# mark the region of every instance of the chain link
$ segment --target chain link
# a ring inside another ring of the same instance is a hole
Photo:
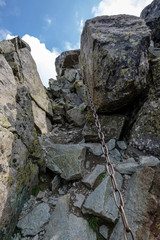
[[[84,70],[83,72],[83,77],[84,83],[86,87],[90,104],[91,109],[95,120],[95,124],[98,130],[98,135],[101,142],[101,145],[102,151],[105,157],[106,163],[106,167],[108,175],[110,176],[113,188],[113,195],[115,203],[120,212],[124,227],[124,240],[128,240],[127,234],[131,233],[130,234],[132,238],[132,240],[136,240],[134,235],[130,227],[129,226],[124,209],[124,202],[123,197],[121,192],[118,188],[117,183],[115,177],[115,171],[113,165],[110,160],[109,156],[108,149],[106,146],[104,138],[104,135],[102,131],[98,116],[96,112],[96,109],[94,105],[91,93],[89,87]],[[118,197],[117,199],[116,193],[118,193]],[[119,202],[118,200],[119,197]]]

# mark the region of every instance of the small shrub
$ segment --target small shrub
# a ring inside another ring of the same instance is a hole
[[[36,185],[33,190],[33,193],[31,193],[35,196],[37,196],[40,190],[40,186],[38,185]]]
[[[103,180],[106,174],[105,172],[103,173],[101,173],[98,177],[97,179],[101,181]]]

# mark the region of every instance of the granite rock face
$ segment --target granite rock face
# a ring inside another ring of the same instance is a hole
[[[144,19],[147,25],[151,30],[152,34],[152,39],[155,45],[155,47],[159,48],[160,46],[160,26],[159,28],[160,22],[160,18],[159,20],[160,12],[160,2],[158,0],[154,0],[153,2],[143,9],[140,16]]]
[[[81,67],[83,72],[84,70],[91,91],[96,108],[99,112],[108,113],[121,108],[127,105],[143,91],[145,91],[147,83],[146,78],[149,69],[148,58],[148,49],[150,42],[150,33],[144,21],[137,17],[125,15],[118,15],[116,16],[107,16],[97,17],[90,20],[86,21],[81,38]]]
[[[48,132],[47,121],[46,115],[52,116],[51,104],[48,98],[45,90],[42,84],[34,61],[31,56],[29,46],[18,37],[17,38],[0,42],[0,50],[1,48],[0,59],[1,64],[0,71],[0,203],[0,239],[10,239],[10,237],[16,224],[16,221],[23,204],[25,200],[38,180],[39,165],[43,165],[41,157],[41,149],[37,134],[37,128],[41,132]]]

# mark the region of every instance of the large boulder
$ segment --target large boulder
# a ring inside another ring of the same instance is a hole
[[[143,9],[140,16],[146,21],[147,26],[151,29],[152,35],[151,34],[153,42],[154,40],[155,47],[160,47],[160,1],[158,0],[154,0],[153,2]]]
[[[122,131],[125,121],[125,116],[121,115],[107,115],[109,116],[103,115],[99,115],[99,120],[102,127],[103,133],[104,131],[105,140],[106,142],[113,138],[118,140]],[[92,113],[88,113],[86,117],[87,120],[82,133],[84,138],[86,142],[100,142],[100,140],[98,136],[98,131],[93,118]]]
[[[10,239],[12,233],[16,224],[17,219],[23,205],[33,188],[38,182],[39,164],[43,169],[43,162],[41,156],[41,146],[40,146],[37,134],[41,132],[48,132],[47,119],[47,115],[52,116],[51,104],[47,96],[46,91],[40,80],[35,63],[31,56],[29,46],[18,37],[17,38],[0,42],[0,101],[0,203],[0,239]]]
[[[147,83],[146,78],[149,69],[148,58],[148,49],[150,42],[150,32],[145,23],[145,21],[137,17],[126,15],[119,15],[115,16],[107,16],[97,17],[87,21],[84,28],[81,39],[81,51],[80,58],[82,71],[84,71],[91,91],[96,108],[101,113],[112,112],[127,105],[141,93],[145,91]]]

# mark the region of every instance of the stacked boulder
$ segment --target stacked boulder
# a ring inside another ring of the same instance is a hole
[[[49,90],[53,99],[53,106],[54,116],[53,121],[56,123],[60,123],[64,124],[66,122],[71,123],[75,125],[80,127],[84,125],[85,121],[84,111],[86,107],[85,103],[85,90],[82,81],[80,73],[79,58],[80,52],[78,49],[73,51],[68,51],[61,54],[56,60],[56,70],[58,75],[57,80],[51,79],[49,81],[49,86],[50,84]]]

